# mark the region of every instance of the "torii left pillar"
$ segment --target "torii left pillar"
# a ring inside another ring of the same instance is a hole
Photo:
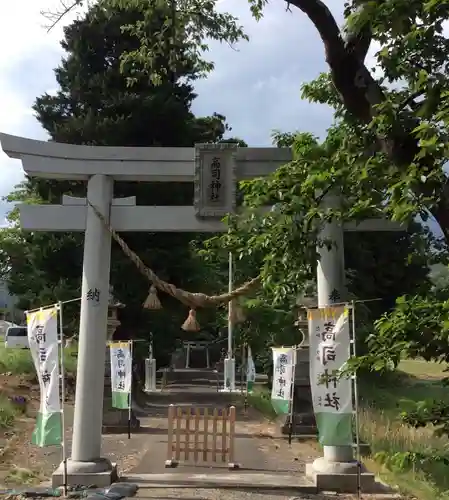
[[[95,484],[99,487],[109,485],[116,477],[116,467],[107,459],[101,457],[105,356],[105,346],[107,339],[107,326],[111,248],[111,236],[91,207],[88,205],[85,235],[79,339],[74,419],[71,457],[67,462],[67,472],[69,484]],[[113,191],[113,178],[99,174],[91,177],[88,182],[87,198],[95,206],[109,222]],[[53,486],[61,484],[63,469],[63,463],[53,475]],[[88,479],[91,474],[92,478],[90,483]]]

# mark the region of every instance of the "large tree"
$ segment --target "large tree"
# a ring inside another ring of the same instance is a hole
[[[298,144],[296,161],[284,170],[284,187],[294,190],[299,183],[302,187],[294,195],[306,195],[309,201],[299,207],[291,197],[285,201],[289,208],[298,207],[302,222],[319,219],[318,207],[319,199],[315,199],[316,188],[326,191],[332,189],[343,194],[343,209],[327,215],[342,218],[359,218],[368,214],[374,209],[394,219],[408,223],[418,215],[425,219],[433,217],[442,230],[444,240],[432,243],[432,256],[447,262],[449,237],[449,179],[447,174],[448,148],[448,111],[449,81],[448,68],[449,42],[445,25],[449,12],[449,1],[413,0],[349,1],[345,6],[345,27],[341,31],[325,2],[318,0],[289,0],[289,4],[303,11],[315,25],[324,44],[326,60],[330,71],[304,87],[304,96],[313,101],[330,104],[335,110],[335,123],[323,145],[333,163],[311,172],[306,172],[304,167],[311,152]],[[358,361],[375,369],[395,368],[404,356],[423,357],[428,360],[447,362],[449,358],[448,341],[448,289],[440,286],[415,295],[409,287],[407,294],[397,299],[395,310],[378,321],[369,343],[370,354]],[[440,401],[417,404],[414,412],[404,414],[407,421],[417,427],[431,423],[444,433],[449,434],[449,406]],[[376,41],[380,47],[376,55],[378,66],[377,77],[365,66],[365,59],[372,41]],[[267,0],[250,0],[256,15],[260,15]],[[279,253],[270,247],[267,253],[278,257]],[[308,223],[299,228],[300,233],[309,227]],[[289,185],[287,177],[296,177]],[[279,234],[281,224],[275,225]]]
[[[298,306],[306,302],[304,295],[316,295],[316,243],[320,240],[317,234],[320,226],[314,218],[318,218],[318,207],[309,205],[309,191],[327,180],[344,162],[334,154],[335,131],[323,144],[309,134],[274,133],[274,141],[278,147],[293,147],[295,161],[267,177],[242,183],[243,204],[240,216],[230,218],[230,233],[208,239],[205,249],[198,252],[210,262],[227,260],[230,249],[236,257],[235,274],[237,282],[241,283],[260,272],[265,285],[249,298],[239,300],[244,311],[245,320],[236,327],[236,343],[248,342],[252,347],[260,368],[271,374],[270,346],[300,343],[302,337],[296,325]],[[417,223],[412,223],[407,231],[376,233],[350,232],[345,234],[345,251],[346,279],[349,297],[368,302],[358,306],[358,350],[361,355],[368,350],[364,340],[372,333],[374,321],[395,306],[396,297],[405,293],[417,293],[430,290],[431,284],[427,277],[429,270],[428,266],[437,252],[433,247],[434,239],[430,232]],[[263,216],[257,211],[268,204],[274,204],[270,213]],[[222,286],[224,289],[226,276],[222,277]]]
[[[447,64],[449,46],[442,26],[449,14],[449,1],[383,0],[376,2],[365,0],[351,0],[345,3],[345,23],[343,29],[339,27],[330,9],[323,0],[285,0],[288,15],[292,7],[301,10],[315,26],[323,43],[329,72],[305,88],[305,96],[313,100],[330,104],[335,108],[338,117],[345,120],[345,138],[337,149],[351,167],[346,174],[328,182],[337,191],[350,183],[361,204],[378,206],[381,197],[383,211],[397,220],[409,220],[416,215],[435,217],[447,239],[449,235],[449,187],[444,168],[448,155],[446,126],[448,119],[447,97],[448,93]],[[167,52],[168,47],[156,42],[157,38],[170,33],[173,47],[187,32],[191,43],[188,50],[199,69],[210,68],[209,63],[203,60],[203,51],[207,46],[196,42],[205,35],[222,40],[225,35],[231,43],[240,37],[227,23],[232,17],[227,14],[216,14],[214,0],[178,0],[173,2],[155,38],[155,33],[148,34],[139,23],[131,23],[123,27],[126,32],[135,34],[141,41],[140,49],[122,54],[122,68],[125,73],[131,68],[138,74],[145,73],[157,82],[164,74],[157,66],[157,57]],[[100,0],[110,5],[138,6],[150,12],[154,5],[162,5],[164,0]],[[377,77],[365,66],[365,58],[373,40],[381,46],[376,59],[382,76]],[[254,16],[260,19],[269,0],[248,0]],[[220,21],[225,28],[209,33]],[[351,208],[348,215],[355,218],[358,211]],[[81,3],[74,0],[73,5]]]
[[[446,66],[448,48],[442,25],[448,14],[448,2],[396,0],[385,0],[378,2],[352,0],[345,5],[345,27],[339,28],[328,6],[321,0],[292,0],[285,3],[290,7],[296,7],[306,14],[314,24],[321,37],[330,71],[305,89],[306,97],[333,105],[339,117],[346,118],[346,137],[339,147],[340,153],[352,167],[346,174],[331,182],[333,188],[338,189],[350,182],[362,204],[379,205],[379,191],[388,202],[383,206],[384,212],[396,219],[409,219],[418,213],[426,217],[431,213],[436,218],[447,238],[449,229],[447,182],[443,167],[447,157],[446,132],[444,125],[447,121],[446,100],[447,87]],[[167,17],[160,35],[171,29],[175,41],[185,31],[204,34],[210,24],[206,22],[214,13],[215,2],[208,0],[179,0],[173,3],[174,8]],[[141,51],[125,53],[123,60],[125,70],[131,63],[157,80],[160,75],[154,64],[154,44],[148,42],[146,33],[135,23],[125,28],[140,37],[142,44]],[[376,78],[365,66],[366,55],[372,41],[378,42],[381,47],[377,55],[382,77]],[[259,18],[263,16],[263,9],[269,0],[248,0],[254,15]],[[107,0],[113,4],[128,5],[145,4],[149,10],[152,4],[138,0]],[[192,50],[196,57],[201,58],[200,50]],[[355,210],[351,210],[351,217],[357,215]]]
[[[326,3],[320,0],[292,0],[287,2],[304,12],[314,24],[323,42],[330,73],[319,80],[313,88],[306,89],[307,95],[315,100],[334,104],[339,115],[345,116],[352,129],[366,141],[362,154],[347,149],[348,144],[344,145],[348,162],[363,155],[366,161],[353,163],[351,174],[356,182],[367,177],[383,177],[381,185],[377,183],[359,190],[359,196],[368,201],[377,198],[371,194],[380,188],[388,193],[386,211],[399,220],[418,214],[426,216],[430,213],[436,218],[447,240],[449,236],[449,185],[443,167],[447,160],[447,107],[446,103],[448,88],[447,64],[449,45],[443,30],[443,24],[449,13],[448,1],[396,0],[385,0],[377,2],[354,0],[345,4],[346,26],[341,31]],[[376,78],[365,65],[365,59],[372,40],[381,44],[376,58],[383,76]],[[257,16],[269,0],[250,0]],[[331,87],[332,98],[325,89]],[[355,142],[346,137],[349,144]]]
[[[445,231],[444,213],[446,176],[443,167],[446,157],[445,107],[444,103],[446,83],[445,66],[447,49],[441,26],[446,14],[446,4],[441,2],[410,2],[403,0],[372,2],[357,0],[346,5],[344,29],[339,29],[327,5],[322,0],[296,0],[287,3],[302,10],[315,25],[324,44],[330,71],[304,87],[304,97],[331,105],[335,111],[335,122],[324,142],[320,143],[306,134],[298,136],[294,148],[295,160],[268,179],[243,186],[247,193],[247,206],[255,209],[261,204],[271,202],[277,208],[264,217],[250,217],[237,223],[246,230],[253,231],[251,242],[260,244],[260,253],[263,257],[262,276],[265,285],[274,293],[285,297],[293,292],[286,283],[301,283],[310,272],[310,266],[315,260],[319,227],[324,218],[345,220],[384,215],[408,223],[418,215],[426,219],[432,213]],[[203,59],[202,46],[193,44],[195,37],[206,34],[217,20],[224,22],[230,19],[229,15],[216,13],[214,0],[176,0],[156,36],[170,33],[172,44],[168,47],[154,43],[154,32],[150,37],[138,22],[123,26],[125,33],[133,33],[142,42],[139,51],[129,51],[122,55],[122,70],[126,76],[130,67],[138,75],[144,74],[158,82],[164,76],[155,63],[157,57],[167,53],[188,32],[193,45],[188,49],[199,68],[209,67]],[[382,45],[377,57],[383,76],[375,80],[363,63],[372,40]],[[331,191],[341,194],[343,203],[338,209],[329,209],[324,215],[320,205],[323,195]],[[109,5],[138,5],[150,11],[160,1],[148,2],[141,0],[100,0]],[[223,243],[238,252],[255,251],[243,236],[238,243],[225,236]],[[248,0],[254,15],[260,19],[268,0]],[[234,31],[225,29],[214,36],[220,40],[225,32],[232,42]],[[294,273],[289,268],[290,262],[302,262]],[[277,241],[282,235],[283,243]]]
[[[140,49],[140,39],[132,33],[122,31],[122,25],[137,24],[148,33],[158,33],[167,13],[167,5],[156,6],[150,14],[138,7],[114,7],[98,4],[64,30],[65,37],[61,44],[67,54],[55,72],[59,88],[55,94],[46,94],[36,99],[34,107],[37,118],[53,141],[77,144],[125,146],[192,146],[197,142],[214,142],[222,140],[228,128],[222,115],[196,118],[190,108],[195,96],[191,82],[201,74],[197,60],[191,57],[191,40],[179,37],[169,53],[160,53],[154,62],[162,76],[155,86],[144,73],[133,73],[133,86],[129,85],[120,68],[122,54]],[[10,290],[21,298],[23,307],[28,308],[79,296],[82,259],[83,234],[26,233],[17,227],[2,232],[1,260],[8,277]],[[134,336],[147,337],[153,331],[159,347],[165,351],[173,348],[173,338],[180,334],[180,326],[188,313],[173,301],[165,300],[163,311],[148,313],[142,312],[142,303],[148,291],[149,283],[144,280],[117,247],[113,246],[111,279],[117,295],[127,306],[122,315],[123,324]],[[140,256],[165,278],[181,286],[201,286],[195,280],[199,264],[190,251],[190,241],[197,235],[183,234],[140,234],[127,234],[127,239]],[[171,204],[188,205],[193,203],[193,187],[184,183],[115,183],[115,196],[135,195],[139,204]],[[86,186],[80,182],[59,182],[34,178],[28,179],[9,196],[10,201],[60,203],[62,194],[85,196]],[[155,36],[154,43],[169,43],[168,32],[163,40]],[[72,318],[76,319],[78,304],[71,305]],[[176,66],[168,63],[175,58]]]

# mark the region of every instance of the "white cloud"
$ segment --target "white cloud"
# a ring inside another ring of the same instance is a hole
[[[17,0],[13,1],[0,3],[0,46],[3,54],[0,60],[0,70],[7,68],[16,60],[23,58],[27,58],[33,53],[38,57],[42,56],[44,52],[58,52],[60,39],[62,38],[64,25],[75,19],[79,12],[75,10],[67,14],[61,23],[57,24],[51,31],[47,30],[49,23],[42,13],[49,12],[56,12],[61,10],[61,4],[59,0]]]
[[[250,43],[240,43],[235,51],[216,43],[211,45],[211,55],[215,63],[215,70],[207,80],[198,82],[196,89],[199,95],[194,105],[195,112],[199,114],[208,114],[215,111],[223,113],[232,127],[232,134],[240,137],[255,146],[266,146],[271,144],[271,133],[273,129],[291,130],[296,129],[309,130],[317,134],[322,134],[331,121],[331,111],[325,106],[313,105],[301,100],[301,85],[317,76],[321,72],[326,70],[323,45],[315,28],[309,19],[297,9],[292,6],[292,12],[286,12],[286,2],[273,0],[265,9],[263,19],[257,23],[252,17],[247,3],[240,0],[228,0],[221,3],[224,8],[238,16],[250,38]],[[328,2],[340,21],[344,3],[338,0]]]
[[[58,63],[62,50],[59,45],[62,34],[63,24],[58,25],[48,33],[45,27],[47,20],[42,16],[41,11],[55,11],[60,4],[57,0],[17,0],[13,1],[0,2],[0,132],[28,136],[39,139],[44,139],[46,135],[34,118],[31,106],[36,96],[46,91],[48,83],[53,81],[52,67]],[[9,159],[0,151],[0,196],[6,195],[24,176],[18,161]],[[76,12],[67,15],[66,24],[75,18]]]
[[[13,224],[10,222],[8,220],[5,216],[4,218],[0,219],[0,230],[2,229],[9,228],[13,227]]]
[[[382,46],[376,41],[371,43],[370,47],[365,60],[366,67],[371,71],[373,75],[377,78],[381,77],[383,73],[378,63],[376,54],[377,54]]]

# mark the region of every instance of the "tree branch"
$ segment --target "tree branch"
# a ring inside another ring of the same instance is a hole
[[[363,27],[355,31],[351,31],[347,25],[344,38],[346,50],[355,54],[360,62],[364,62],[372,40],[372,31],[370,22],[366,22]],[[357,14],[362,15],[364,9],[366,9],[366,5],[364,4],[357,8]]]
[[[289,0],[290,5],[294,5],[308,16],[315,26],[319,33],[324,45],[327,62],[330,68],[333,82],[345,106],[352,115],[365,123],[369,123],[372,118],[372,107],[381,103],[383,99],[381,89],[371,76],[364,64],[360,55],[365,50],[350,50],[346,45],[341,32],[331,12],[322,0]]]
[[[72,11],[79,7],[83,6],[84,0],[71,0],[67,3],[66,0],[61,0],[60,2],[61,8],[55,11],[41,11],[41,15],[46,18],[49,23],[46,27],[48,33],[67,15]]]
[[[318,31],[325,47],[326,57],[327,63],[337,53],[345,50],[344,43],[341,32],[331,12],[322,0],[288,0],[288,5],[293,5],[305,13],[313,23]]]
[[[399,110],[402,110],[409,106],[414,110],[420,104],[415,102],[415,99],[422,96],[426,93],[426,89],[421,89],[419,90],[414,92],[409,95],[403,102],[399,104]]]
[[[357,36],[352,35],[345,42],[332,14],[322,0],[288,0],[289,4],[294,5],[308,16],[315,26],[324,44],[326,58],[334,85],[346,109],[357,119],[363,123],[368,124],[376,117],[376,107],[384,102],[386,97],[379,83],[374,79],[364,63],[371,39],[371,33],[368,25]],[[407,168],[415,159],[419,151],[418,141],[413,132],[417,124],[413,116],[404,112],[397,120],[387,135],[377,135],[377,141],[380,148],[393,164],[400,168]],[[441,228],[447,241],[449,241],[449,179],[440,186],[431,187],[424,184],[417,186],[418,194],[428,194],[432,197],[438,196],[438,201],[431,211]],[[425,162],[433,162],[428,157]]]

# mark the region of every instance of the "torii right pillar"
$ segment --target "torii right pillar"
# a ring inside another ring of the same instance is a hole
[[[317,459],[311,464],[306,464],[306,474],[315,480],[318,491],[333,491],[341,493],[356,493],[360,487],[363,492],[375,492],[376,486],[374,474],[368,473],[363,465],[358,463],[355,459],[352,446],[323,446],[323,456]],[[318,246],[317,251],[320,258],[317,264],[317,277],[318,307],[324,307],[343,302],[347,299],[347,291],[345,283],[344,244],[343,225],[337,221],[333,221],[324,225],[321,234],[321,239],[334,242],[330,249],[326,246]],[[339,196],[328,196],[324,201],[325,207],[332,208],[338,208]]]

